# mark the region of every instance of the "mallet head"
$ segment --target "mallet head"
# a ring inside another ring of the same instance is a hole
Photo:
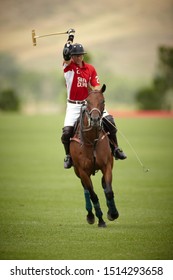
[[[33,28],[32,33],[32,38],[33,46],[36,46],[36,39],[35,34],[35,30]]]

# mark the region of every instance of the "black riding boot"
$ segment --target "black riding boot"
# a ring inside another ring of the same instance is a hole
[[[118,143],[116,135],[117,130],[113,117],[111,115],[107,115],[107,116],[103,118],[103,127],[106,132],[109,132],[108,136],[110,140],[110,144],[113,156],[114,156],[116,160],[120,159],[123,160],[127,158],[127,157],[122,150],[118,147]]]
[[[75,129],[71,126],[67,126],[63,128],[63,131],[61,139],[62,143],[63,143],[66,155],[64,161],[64,168],[66,169],[71,168],[72,164],[73,166],[72,160],[70,154],[70,147],[69,149],[70,143],[70,138],[71,138],[73,134],[73,129]]]

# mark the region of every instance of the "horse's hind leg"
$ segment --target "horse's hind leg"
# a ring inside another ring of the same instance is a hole
[[[118,218],[119,216],[119,214],[115,204],[114,195],[114,193],[113,193],[111,185],[106,183],[105,180],[104,175],[102,178],[102,187],[103,187],[106,199],[106,202],[108,207],[108,211],[107,216],[110,221],[112,221]]]

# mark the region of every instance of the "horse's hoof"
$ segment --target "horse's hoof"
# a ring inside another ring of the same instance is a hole
[[[108,220],[112,221],[118,218],[119,216],[118,210],[116,213],[112,214],[108,211],[107,216]]]
[[[90,224],[94,224],[95,222],[95,218],[94,214],[88,214],[86,218],[88,223]]]
[[[98,223],[98,227],[101,228],[105,228],[106,227],[106,223],[103,221],[102,221]]]

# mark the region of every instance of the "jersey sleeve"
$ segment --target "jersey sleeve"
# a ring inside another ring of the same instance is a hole
[[[91,86],[93,87],[100,86],[99,78],[96,71],[94,67],[90,65],[90,71],[91,69],[90,74],[90,81],[89,81]]]

